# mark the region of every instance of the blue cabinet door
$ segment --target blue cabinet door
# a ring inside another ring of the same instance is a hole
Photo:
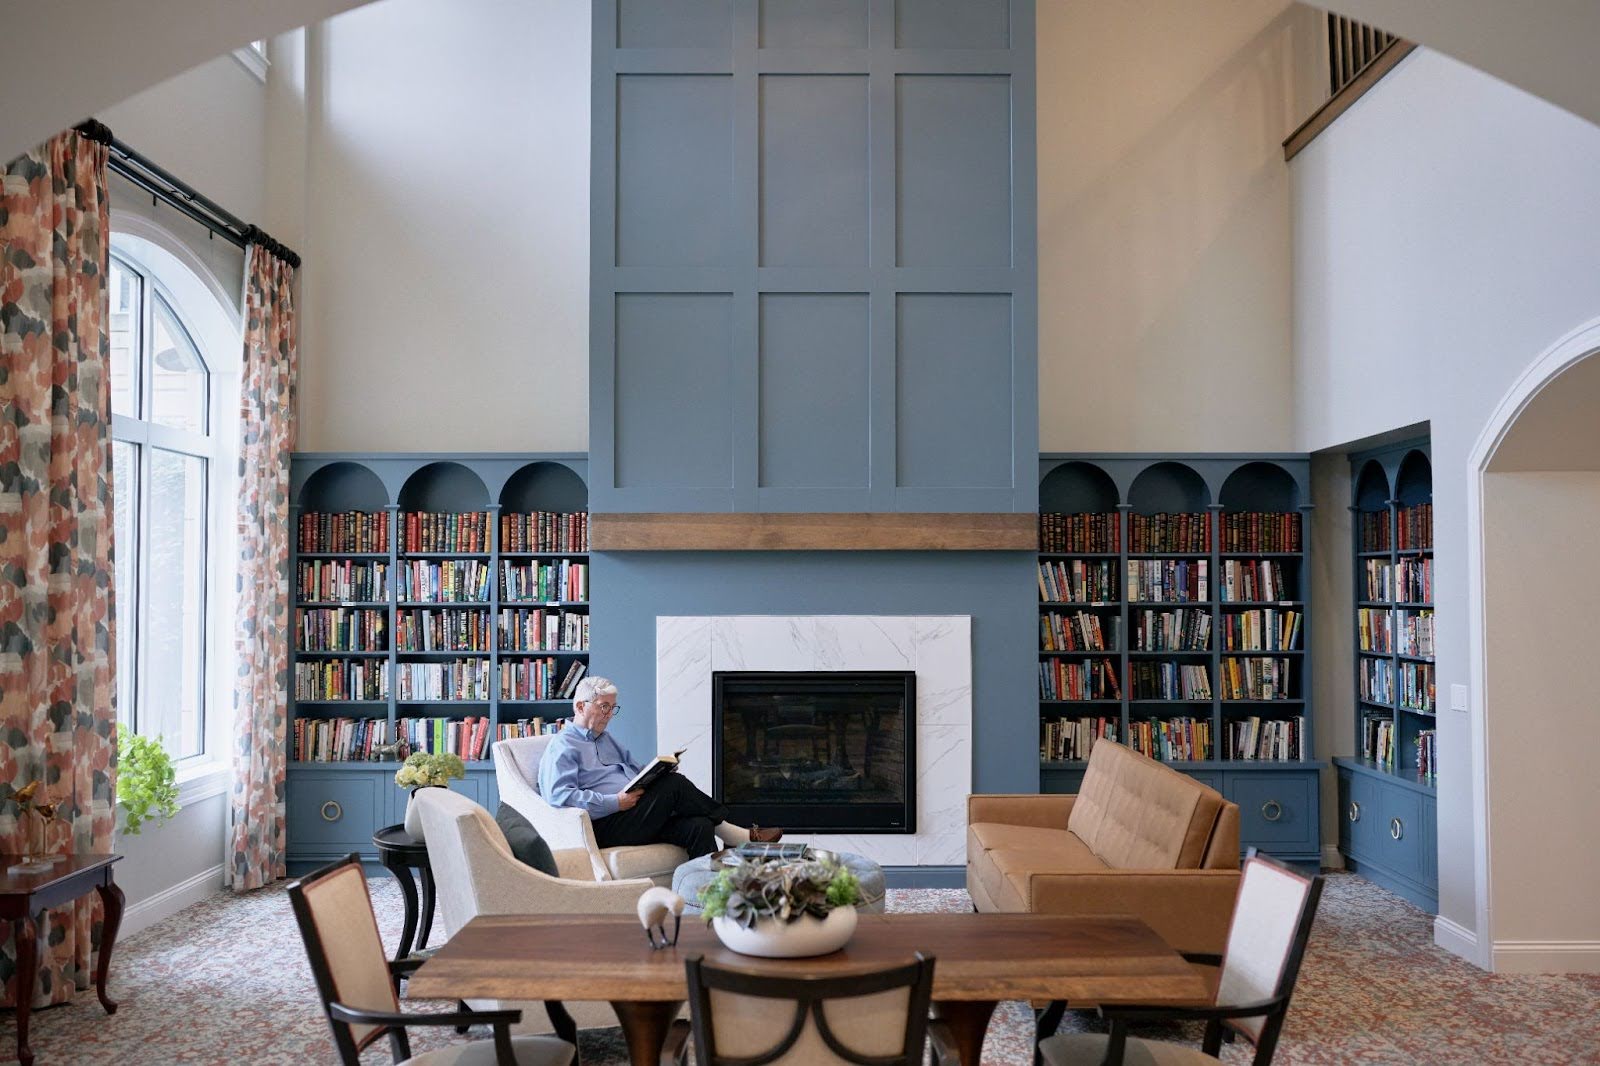
[[[1320,852],[1317,772],[1262,772],[1229,772],[1224,775],[1227,797],[1240,806],[1241,846],[1253,846],[1277,857],[1310,857]]]
[[[291,858],[329,858],[352,851],[375,854],[371,839],[377,829],[388,823],[388,790],[394,788],[387,774],[357,771],[294,770],[288,787],[287,812],[288,847]]]
[[[1374,777],[1363,773],[1344,772],[1349,779],[1349,796],[1341,813],[1341,825],[1349,830],[1346,853],[1358,859],[1375,859],[1381,820],[1380,803],[1380,784]]]
[[[1422,795],[1405,786],[1380,783],[1379,814],[1374,860],[1395,873],[1412,880],[1420,880],[1423,875],[1422,853],[1424,839],[1427,835],[1422,814]]]
[[[1432,796],[1424,796],[1422,802],[1422,830],[1420,838],[1422,876],[1425,886],[1437,891],[1438,872],[1437,868],[1436,798]]]

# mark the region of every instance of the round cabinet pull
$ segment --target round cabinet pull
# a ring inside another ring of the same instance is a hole
[[[1348,819],[1351,823],[1359,821],[1361,812],[1359,802],[1352,801],[1349,806]]]
[[[1392,838],[1397,841],[1401,840],[1403,836],[1403,824],[1399,818],[1392,819],[1390,829]]]
[[[342,807],[337,801],[329,800],[324,803],[321,808],[320,813],[323,820],[329,822],[334,822],[339,820],[342,816]]]
[[[1261,810],[1262,817],[1269,822],[1275,822],[1281,819],[1283,812],[1282,804],[1275,800],[1270,800],[1262,805]]]

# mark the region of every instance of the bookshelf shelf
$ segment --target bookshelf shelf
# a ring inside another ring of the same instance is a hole
[[[1318,764],[1312,761],[1307,603],[1311,573],[1305,539],[1309,515],[1310,467],[1307,455],[1139,455],[1045,454],[1040,464],[1040,588],[1061,589],[1063,580],[1093,581],[1092,591],[1118,598],[1080,603],[1040,597],[1041,629],[1096,623],[1113,652],[1039,650],[1041,771],[1047,791],[1076,791],[1090,743],[1112,735],[1241,801],[1241,838],[1289,859],[1320,860]],[[1088,673],[1101,662],[1116,672],[1116,698],[1065,700],[1045,698],[1064,684],[1088,686],[1083,676],[1055,672],[1076,666]],[[1231,700],[1223,698],[1223,667],[1255,693],[1261,677],[1276,678],[1293,699]],[[1281,624],[1286,616],[1297,626],[1292,648],[1224,648],[1225,642],[1261,642],[1259,627]],[[1257,816],[1267,797],[1294,811],[1296,830],[1288,835]],[[1303,759],[1221,759],[1236,740],[1254,750],[1293,751]],[[1196,699],[1145,696],[1208,689],[1211,695]],[[1140,648],[1154,642],[1198,647]],[[1104,587],[1108,564],[1113,587]],[[1258,667],[1248,660],[1275,660]]]

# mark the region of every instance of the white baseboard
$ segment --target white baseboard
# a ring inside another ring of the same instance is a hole
[[[1436,916],[1434,923],[1434,944],[1476,965],[1482,966],[1478,940],[1475,932],[1443,916]]]
[[[1493,942],[1493,970],[1497,973],[1600,973],[1600,941],[1536,941],[1501,940]]]
[[[118,935],[120,939],[138,932],[221,890],[223,886],[224,865],[220,863],[126,908]]]
[[[1337,846],[1326,845],[1321,848],[1321,864],[1324,869],[1341,870],[1345,868],[1344,858]]]

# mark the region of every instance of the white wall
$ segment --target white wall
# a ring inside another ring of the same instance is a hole
[[[1038,5],[1040,440],[1042,450],[1283,450],[1291,443],[1290,316],[1290,181],[1280,142],[1318,104],[1318,12],[1283,0],[1049,0]]]
[[[587,450],[589,5],[571,0],[389,0],[341,16],[308,33],[308,132],[300,440],[301,450],[481,451],[508,450]]]
[[[1468,683],[1467,456],[1488,417],[1519,373],[1555,340],[1600,312],[1600,278],[1593,266],[1600,239],[1600,199],[1593,196],[1593,175],[1600,172],[1600,129],[1449,58],[1419,49],[1291,162],[1294,186],[1294,375],[1296,446],[1308,450],[1328,448],[1417,422],[1431,422],[1434,481],[1439,694],[1448,709],[1451,686]],[[1473,846],[1472,731],[1469,716],[1446,709],[1439,715],[1439,908],[1443,918],[1479,935]],[[1339,597],[1328,597],[1323,611],[1341,612]],[[1552,847],[1571,848],[1578,842],[1552,839]]]

